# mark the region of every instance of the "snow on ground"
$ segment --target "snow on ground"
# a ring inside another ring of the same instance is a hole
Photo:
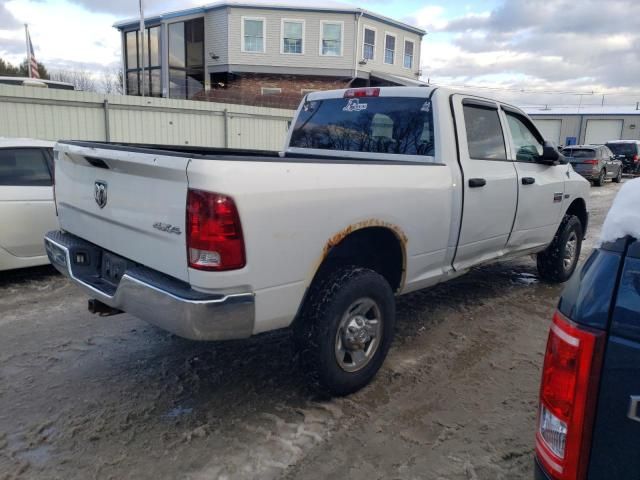
[[[608,242],[612,242],[628,235],[640,240],[640,178],[625,182],[617,195],[603,225],[600,237],[600,244]]]

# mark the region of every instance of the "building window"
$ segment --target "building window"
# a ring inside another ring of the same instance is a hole
[[[155,96],[159,97],[162,95],[160,53],[160,26],[154,26],[145,29],[144,62],[145,75],[144,84],[144,93],[148,96]],[[139,30],[133,30],[125,33],[125,62],[127,90],[127,95],[140,95],[143,87],[143,79],[141,74],[143,63],[142,40],[139,34]]]
[[[394,64],[395,60],[396,36],[389,34],[385,34],[385,51],[384,64]]]
[[[199,18],[189,21],[173,23],[168,26],[169,84],[169,98],[175,98],[189,99],[204,90],[204,18]]]
[[[261,95],[265,96],[272,95],[277,95],[282,93],[282,89],[281,88],[273,87],[262,87],[261,90]]]
[[[375,56],[375,43],[376,31],[373,29],[365,27],[364,31],[363,48],[363,59],[368,60],[374,60]]]
[[[409,40],[405,40],[404,45],[404,57],[403,64],[404,68],[411,69],[413,68],[414,48],[414,42]]]
[[[242,50],[244,52],[257,53],[265,53],[265,40],[264,36],[265,26],[265,20],[262,18],[242,17],[242,33],[243,37]]]
[[[343,22],[335,22],[321,21],[321,39],[320,54],[326,56],[342,56],[343,30]]]
[[[284,19],[282,22],[282,36],[281,53],[294,54],[304,54],[304,21],[300,20],[290,20]]]

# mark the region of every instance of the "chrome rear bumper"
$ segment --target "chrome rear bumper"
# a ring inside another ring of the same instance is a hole
[[[181,337],[196,340],[220,340],[246,338],[253,333],[255,314],[254,293],[225,294],[212,294],[195,291],[186,283],[132,262],[116,285],[103,280],[100,275],[102,249],[73,235],[59,231],[53,231],[44,236],[46,251],[52,264],[62,273],[84,289],[87,294],[112,308],[124,311]],[[78,264],[79,253],[85,259]]]

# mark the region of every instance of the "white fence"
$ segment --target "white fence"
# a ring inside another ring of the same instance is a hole
[[[24,137],[51,140],[68,139],[174,145],[183,145],[278,150],[282,148],[289,122],[295,112],[284,109],[204,102],[100,94],[17,86],[0,85],[0,137]]]

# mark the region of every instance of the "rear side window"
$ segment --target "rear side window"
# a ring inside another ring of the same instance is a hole
[[[434,156],[433,120],[430,101],[423,98],[395,97],[362,97],[329,99],[305,102],[293,128],[290,147],[340,151],[427,156]]]
[[[15,149],[0,149],[0,186],[52,186],[52,181],[47,157],[43,149],[28,148],[19,148]]]
[[[638,145],[634,143],[608,143],[607,146],[614,154],[619,155],[625,155],[632,156],[638,154]]]
[[[596,159],[596,151],[593,149],[564,149],[562,152],[565,157],[574,158],[581,158]]]
[[[464,116],[469,153],[470,159],[491,160],[507,160],[506,152],[505,141],[499,118],[497,109],[486,108],[473,105],[464,105]]]

